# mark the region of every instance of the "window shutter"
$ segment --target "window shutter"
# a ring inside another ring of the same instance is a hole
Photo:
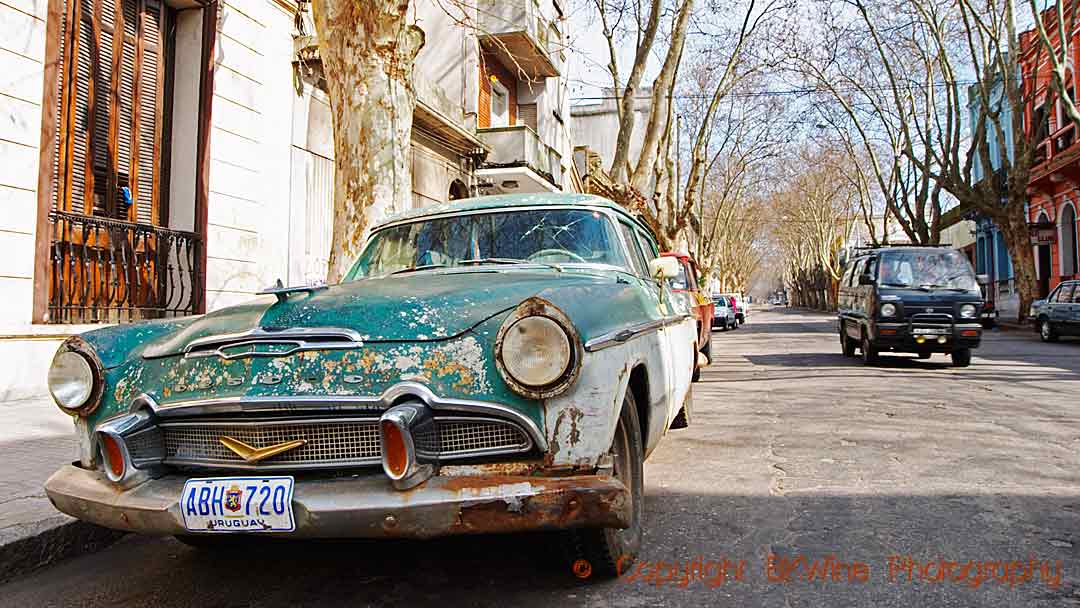
[[[158,0],[67,0],[60,44],[59,88],[61,103],[61,123],[58,135],[54,180],[54,207],[59,210],[103,216],[154,225],[165,225],[162,185],[165,105],[169,97],[164,56],[171,11]],[[122,194],[122,188],[129,187],[134,204],[129,210]]]
[[[534,132],[538,132],[537,123],[537,103],[531,104],[520,104],[518,107],[518,124],[522,124],[531,128]]]

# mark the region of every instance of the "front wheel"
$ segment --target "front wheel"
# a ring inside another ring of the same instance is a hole
[[[602,579],[614,577],[632,565],[642,545],[643,493],[643,467],[644,451],[635,401],[631,392],[627,390],[609,453],[612,457],[614,477],[619,480],[628,488],[631,517],[630,526],[625,529],[607,528],[572,530],[563,533],[567,556],[572,565],[579,560],[585,560],[590,567],[592,575]]]
[[[1058,339],[1058,335],[1051,322],[1047,318],[1040,321],[1039,329],[1040,337],[1043,342],[1056,342]]]
[[[861,351],[863,362],[867,365],[875,365],[878,361],[879,356],[878,351],[871,341],[868,334],[864,330],[861,343]]]
[[[854,357],[856,348],[854,341],[848,336],[847,336],[845,327],[841,323],[839,334],[841,345],[842,353],[844,357]]]
[[[972,356],[972,350],[966,348],[964,349],[959,349],[952,351],[951,356],[952,362],[955,367],[966,367],[970,365]]]

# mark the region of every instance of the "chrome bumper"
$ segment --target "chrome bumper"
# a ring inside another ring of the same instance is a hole
[[[408,491],[394,490],[389,479],[382,473],[335,479],[296,479],[293,501],[296,531],[279,535],[288,537],[379,538],[428,538],[453,534],[494,533],[586,527],[627,528],[631,518],[627,487],[612,477],[591,475],[547,477],[500,475],[476,477],[434,477]],[[67,464],[46,481],[46,493],[57,509],[79,519],[110,528],[146,534],[165,535],[185,534],[178,501],[187,477],[174,475],[153,479],[124,491],[102,473]]]

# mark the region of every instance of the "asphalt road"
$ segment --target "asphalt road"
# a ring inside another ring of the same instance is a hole
[[[278,544],[207,555],[171,540],[131,537],[96,555],[77,558],[0,587],[0,604],[7,606],[71,605],[207,606],[460,605],[543,606],[559,605],[634,606],[696,605],[761,606],[1080,606],[1080,340],[1044,345],[1028,332],[990,332],[970,369],[953,369],[943,355],[925,362],[893,356],[874,369],[842,357],[831,317],[781,310],[759,312],[740,330],[714,334],[714,364],[695,387],[695,417],[689,430],[672,431],[646,465],[646,544],[641,569],[613,582],[581,581],[553,562],[547,535],[462,538],[428,542],[335,542]]]

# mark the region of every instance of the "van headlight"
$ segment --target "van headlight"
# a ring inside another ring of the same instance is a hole
[[[565,391],[576,378],[581,358],[581,345],[568,318],[552,304],[539,298],[531,298],[521,304],[504,322],[498,333],[496,341],[496,364],[503,378],[512,390],[524,396],[538,399],[551,397]]]
[[[101,366],[91,347],[80,339],[72,338],[65,342],[58,350],[53,359],[47,375],[47,384],[51,395],[58,407],[66,413],[81,416],[87,416],[95,410],[100,402],[103,388],[101,381]]]
[[[895,305],[891,303],[886,303],[881,305],[880,309],[880,313],[882,317],[895,317],[897,310]]]
[[[964,304],[960,306],[959,312],[962,319],[971,319],[975,318],[976,314],[976,306],[972,304]]]

